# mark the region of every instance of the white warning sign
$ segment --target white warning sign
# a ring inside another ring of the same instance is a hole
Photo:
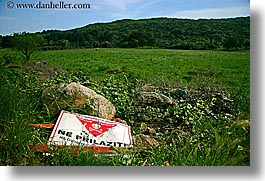
[[[52,132],[48,144],[58,145],[77,146],[97,146],[112,147],[110,146],[117,147],[132,147],[132,139],[130,130],[129,126],[121,123],[108,120],[96,117],[67,112],[68,111],[61,111],[61,112]]]

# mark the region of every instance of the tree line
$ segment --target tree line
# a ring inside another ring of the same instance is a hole
[[[65,49],[76,48],[159,48],[177,49],[200,50],[214,50],[218,49],[231,50],[250,50],[250,17],[236,17],[238,18],[216,19],[200,19],[196,20],[190,19],[166,18],[158,18],[134,20],[129,19],[119,20],[108,23],[100,23],[90,24],[83,27],[65,31],[55,30],[47,30],[33,34],[44,38],[40,47],[43,50]],[[0,36],[0,44],[1,48],[9,48],[16,47],[18,43],[17,41],[13,41],[12,39],[17,39],[18,34],[16,33],[12,35]],[[28,33],[20,33],[20,35],[24,34],[30,34]]]

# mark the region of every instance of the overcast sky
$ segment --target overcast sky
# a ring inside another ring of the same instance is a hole
[[[190,18],[194,19],[203,18],[226,18],[233,17],[250,16],[250,0],[0,0],[0,35],[7,35],[16,32],[34,32],[52,29],[65,30],[84,26],[88,24],[99,22],[109,22],[121,19],[137,19],[159,17]],[[39,4],[40,1],[43,4],[51,2],[54,4],[61,2],[75,4],[90,4],[90,9],[21,9],[17,8],[17,3],[32,3]]]

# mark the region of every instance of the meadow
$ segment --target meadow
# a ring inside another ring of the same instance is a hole
[[[0,142],[1,150],[0,165],[7,165],[125,165],[138,166],[147,165],[190,166],[235,165],[250,166],[250,51],[230,51],[147,49],[100,49],[85,49],[41,51],[35,53],[29,62],[23,63],[19,54],[10,63],[20,66],[8,66],[2,63],[1,72],[0,94],[1,102],[0,110],[1,132]],[[29,127],[30,123],[54,123],[56,116],[50,114],[42,99],[42,92],[44,88],[58,83],[73,82],[78,82],[93,89],[108,98],[115,106],[117,110],[116,116],[124,119],[131,127],[133,135],[140,134],[143,122],[156,130],[153,137],[162,143],[158,146],[129,153],[120,153],[112,157],[103,155],[96,157],[89,152],[83,152],[79,155],[69,154],[69,149],[49,157],[42,154],[36,154],[29,148],[28,144],[48,142],[45,130]],[[178,103],[172,107],[155,107],[138,103],[139,88],[148,85],[155,87],[154,91],[165,94]],[[180,96],[172,90],[195,90],[198,94],[185,97]],[[0,50],[1,62],[7,61],[2,57],[6,54],[18,54],[10,50]],[[221,99],[215,97],[216,93],[223,95],[233,101],[228,103]],[[48,65],[49,69],[41,67],[35,68],[39,61]]]
[[[117,74],[121,73],[132,74],[135,78],[144,80],[150,83],[156,84],[162,81],[170,84],[173,86],[199,87],[197,79],[204,79],[206,76],[209,79],[213,79],[214,86],[220,85],[224,88],[232,90],[231,87],[244,85],[248,86],[249,82],[250,64],[250,58],[249,51],[230,52],[224,51],[171,50],[165,49],[101,49],[88,49],[66,50],[40,52],[35,55],[34,59],[45,60],[55,64],[60,65],[68,71],[79,71],[81,70],[87,73],[93,78],[104,78],[109,77],[110,74]]]

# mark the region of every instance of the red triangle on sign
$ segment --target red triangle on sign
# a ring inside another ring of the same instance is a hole
[[[97,120],[93,120],[88,118],[84,118],[79,116],[76,116],[78,119],[92,135],[95,136],[95,137],[100,135],[104,133],[109,129],[114,127],[118,125],[114,123],[108,123]]]

